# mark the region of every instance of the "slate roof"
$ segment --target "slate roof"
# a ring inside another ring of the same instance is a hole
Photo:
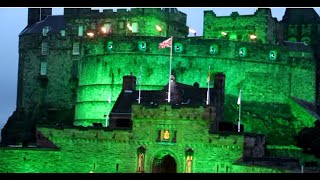
[[[177,82],[172,82],[172,89],[171,100],[170,104],[174,106],[193,106],[191,107],[200,106],[205,106],[206,104],[207,92],[207,88],[200,88],[196,86],[192,86],[184,84]],[[113,107],[110,114],[131,113],[131,109],[132,105],[138,103],[139,94],[139,90],[135,90],[131,91],[126,90],[121,92]],[[160,104],[167,104],[167,96],[168,84],[161,90],[141,90],[141,105],[156,107]],[[210,88],[210,102],[213,102],[214,95],[214,88]]]
[[[29,27],[25,28],[19,35],[19,36],[27,34],[42,33],[43,28],[49,25],[50,29],[49,33],[59,33],[61,29],[62,30],[66,29],[66,23],[63,15],[56,15],[54,16],[47,16],[43,21],[37,22]]]
[[[312,8],[286,8],[286,10],[282,21],[286,22],[289,24],[309,24],[320,23],[320,18],[316,11]]]

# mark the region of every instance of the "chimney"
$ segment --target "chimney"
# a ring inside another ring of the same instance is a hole
[[[126,76],[123,77],[123,85],[122,87],[123,91],[128,90],[136,90],[136,78],[134,75],[133,77],[131,72],[131,75]]]
[[[45,19],[47,16],[51,16],[52,14],[52,8],[42,8],[40,9],[41,17],[40,21],[41,19],[41,21]]]
[[[224,101],[225,95],[224,91],[225,87],[225,74],[221,73],[217,73],[215,74],[214,83],[214,90],[213,105],[215,106],[216,110],[216,117],[210,128],[211,132],[215,132],[219,131],[219,123],[223,121],[224,121]]]
[[[52,8],[28,8],[28,23],[27,27],[28,27],[36,23],[37,22],[44,20],[47,16],[52,15]]]
[[[28,23],[27,27],[28,27],[34,24],[40,20],[40,8],[28,8]]]

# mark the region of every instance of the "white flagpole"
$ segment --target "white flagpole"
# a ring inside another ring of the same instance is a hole
[[[209,79],[207,79],[208,82],[207,81],[208,85],[207,96],[207,100],[206,104],[209,105],[210,104],[210,66],[209,67],[209,73],[207,78],[208,78],[209,78]]]
[[[108,122],[109,119],[107,113],[105,113],[106,115],[105,114],[106,118],[105,116],[105,122],[106,126],[104,127],[108,127],[109,125],[109,120]]]
[[[241,117],[241,88],[240,90],[238,99],[239,111],[239,115],[238,128],[238,132],[240,132]]]
[[[139,82],[139,95],[138,102],[140,105],[141,99],[141,74],[142,68],[140,65],[140,69]]]
[[[168,94],[168,101],[170,104],[171,98],[171,72],[172,66],[171,68],[172,64],[172,52],[173,40],[173,36],[171,36],[171,42],[170,57],[170,65],[169,69],[170,67],[169,72],[169,79]]]

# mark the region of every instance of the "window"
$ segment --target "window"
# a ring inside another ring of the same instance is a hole
[[[73,46],[72,55],[80,55],[80,44],[78,43],[73,43]]]
[[[91,29],[96,29],[96,23],[91,23]]]
[[[47,73],[47,62],[41,62],[40,67],[40,75],[46,75]]]
[[[296,37],[290,37],[289,36],[288,41],[293,42],[297,42],[297,41]]]
[[[46,42],[42,42],[42,51],[41,49],[42,55],[48,55],[48,43]]]
[[[43,36],[47,36],[47,34],[50,30],[50,28],[51,27],[47,26],[43,28],[42,31]]]
[[[310,45],[310,38],[305,36],[306,37],[302,37],[301,41],[308,45],[309,43]]]
[[[124,21],[119,21],[118,26],[119,24],[119,29],[124,29]]]
[[[106,23],[105,25],[104,23],[104,28],[105,28],[107,33],[109,33],[111,30],[111,23]]]
[[[190,148],[188,148],[185,153],[186,153],[186,168],[185,172],[187,173],[191,173],[192,171],[192,163],[194,151]]]
[[[72,76],[75,77],[78,75],[78,60],[73,60],[72,67]]]
[[[78,29],[78,36],[83,36],[83,32],[84,30],[83,26],[79,26]]]
[[[137,171],[138,173],[142,173],[144,172],[145,156],[146,149],[142,146],[140,146],[137,151],[138,156],[137,159],[138,164],[137,165]]]
[[[138,31],[138,22],[132,22],[132,33],[137,33]]]
[[[64,37],[66,33],[65,30],[60,30],[60,34],[63,38]]]

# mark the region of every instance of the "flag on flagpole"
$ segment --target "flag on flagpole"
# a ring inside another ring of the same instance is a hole
[[[170,38],[165,40],[159,44],[159,49],[163,49],[167,47],[171,47],[172,45],[172,37]]]
[[[240,89],[239,94],[237,104],[240,105],[241,103],[241,91]]]

